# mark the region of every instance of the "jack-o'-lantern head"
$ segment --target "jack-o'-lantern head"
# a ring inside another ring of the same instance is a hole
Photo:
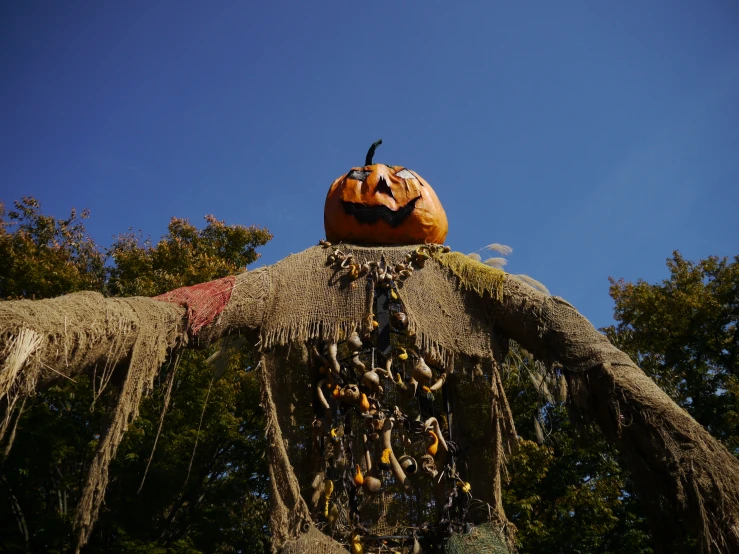
[[[324,212],[324,223],[327,241],[379,245],[434,243],[439,244],[444,243],[448,230],[447,216],[435,193],[428,183],[416,173],[401,166],[390,166],[372,163],[375,149],[383,142],[379,140],[371,146],[367,155],[365,166],[354,168],[347,174],[340,177],[331,185],[326,200]]]

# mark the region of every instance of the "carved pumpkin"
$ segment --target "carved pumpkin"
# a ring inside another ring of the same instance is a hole
[[[416,173],[401,166],[390,166],[372,163],[375,149],[383,142],[379,140],[371,146],[366,158],[365,166],[353,168],[350,172],[334,181],[327,195],[324,212],[324,223],[327,241],[377,245],[435,243],[440,244],[444,242],[448,229],[447,216],[435,193],[428,183]]]

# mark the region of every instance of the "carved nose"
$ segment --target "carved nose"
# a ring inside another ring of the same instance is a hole
[[[392,191],[390,187],[384,177],[385,176],[380,176],[376,187],[376,191],[380,193],[386,194],[392,198],[394,198]]]

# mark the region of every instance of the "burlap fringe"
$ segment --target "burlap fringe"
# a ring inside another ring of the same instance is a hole
[[[426,356],[438,361],[447,372],[453,373],[455,365],[455,356],[454,352],[448,350],[437,341],[419,328],[420,327],[412,319],[409,323],[409,329],[414,338],[415,345],[419,352]]]
[[[346,321],[340,322],[324,319],[309,321],[290,321],[284,326],[273,329],[262,337],[262,348],[267,351],[292,343],[306,343],[313,340],[339,340],[350,335],[354,330],[363,329],[364,317],[361,321]],[[414,343],[419,352],[436,360],[444,367],[446,371],[454,372],[455,355],[426,333],[422,331],[412,319],[409,324],[409,329],[413,337]]]
[[[25,366],[30,357],[40,348],[43,342],[41,335],[33,330],[24,328],[8,340],[7,353],[4,353],[5,362],[0,373],[0,401],[7,397],[7,407],[2,421],[0,425],[0,440],[2,440],[9,426],[17,400],[32,393],[35,388],[39,371],[39,363],[34,364],[35,369],[21,373],[21,369]]]
[[[470,304],[461,290],[466,289],[490,293],[496,300],[502,300],[505,272],[482,264],[460,254],[435,252],[424,268],[418,268],[406,282],[399,283],[398,291],[401,302],[409,316],[409,330],[418,351],[440,362],[448,370],[453,370],[458,351],[473,357],[492,358],[489,340],[480,330],[485,316],[484,310]],[[270,293],[271,301],[266,310],[261,339],[261,348],[268,351],[291,343],[304,343],[315,339],[330,340],[347,336],[354,330],[365,330],[374,310],[371,282],[360,279],[352,283],[325,263],[331,251],[316,247],[288,257],[273,267]],[[384,256],[389,264],[400,262],[411,247],[366,248],[343,244],[342,250],[360,260],[377,260]],[[450,282],[459,282],[459,291],[454,291]]]
[[[347,337],[352,331],[362,328],[362,322],[352,321],[331,321],[328,317],[309,321],[289,319],[283,326],[272,329],[262,337],[262,348],[266,350],[292,343],[305,343],[313,339],[332,340],[339,340],[343,337]]]
[[[272,370],[269,355],[264,355],[260,361],[261,367],[260,374],[262,394],[262,407],[265,413],[266,423],[267,452],[269,461],[270,483],[270,510],[273,552],[278,552],[286,542],[297,539],[310,528],[312,522],[310,511],[301,494],[300,488],[287,453],[278,419],[276,406],[272,396]]]
[[[503,288],[506,272],[500,269],[488,266],[469,257],[459,252],[433,254],[435,259],[454,273],[464,288],[473,290],[482,296],[487,292],[491,297],[499,302],[503,300]]]
[[[87,541],[103,501],[108,479],[108,468],[128,426],[137,415],[142,396],[152,387],[154,378],[170,350],[188,341],[183,326],[183,309],[146,298],[106,299],[99,294],[90,292],[73,294],[50,300],[4,302],[0,308],[0,343],[7,345],[0,355],[4,362],[0,371],[0,399],[7,407],[0,425],[0,434],[5,433],[18,400],[32,395],[38,387],[58,377],[74,380],[77,375],[91,371],[96,399],[104,390],[117,366],[128,358],[125,377],[107,429],[102,433],[77,510],[75,522],[79,531],[77,553]]]
[[[146,304],[138,305],[135,299],[121,301],[129,304],[138,318],[137,335],[132,351],[126,377],[108,428],[103,436],[90,468],[87,481],[81,497],[74,523],[79,530],[77,553],[86,544],[104,498],[105,491],[107,487],[109,467],[129,425],[138,415],[140,404],[143,397],[152,388],[154,380],[170,349],[171,327],[157,318],[152,318]]]

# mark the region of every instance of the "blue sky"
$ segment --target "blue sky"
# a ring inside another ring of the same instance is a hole
[[[230,223],[266,225],[276,237],[262,252],[266,264],[315,244],[323,236],[322,209],[329,183],[352,166],[361,165],[368,146],[379,137],[385,139],[375,160],[411,167],[433,184],[451,222],[447,244],[467,253],[495,241],[513,246],[508,270],[533,276],[578,307],[597,327],[612,322],[607,276],[656,281],[667,276],[664,260],[677,248],[689,259],[739,254],[739,10],[735,0],[591,2],[280,1],[260,2],[66,2],[0,2],[0,199],[8,204],[24,195],[37,196],[46,212],[62,216],[72,207],[92,210],[87,229],[103,245],[130,227],[158,239],[171,216],[187,217],[200,225],[209,212]]]

